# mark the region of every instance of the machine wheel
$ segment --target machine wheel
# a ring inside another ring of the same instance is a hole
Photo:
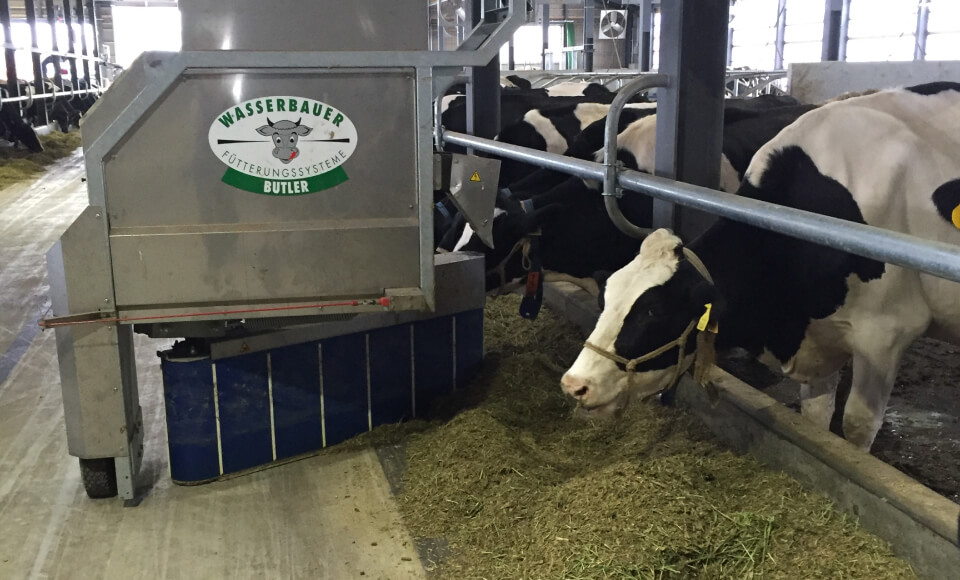
[[[118,492],[114,458],[83,459],[79,460],[82,481],[85,490],[89,498],[96,499],[109,498],[117,496]]]

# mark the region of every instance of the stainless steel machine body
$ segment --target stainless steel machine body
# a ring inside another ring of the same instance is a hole
[[[471,50],[445,53],[407,50],[427,43],[427,21],[422,0],[398,2],[285,2],[265,4],[255,0],[182,1],[184,46],[197,51],[143,54],[91,110],[82,127],[90,204],[48,255],[54,318],[47,325],[56,328],[70,454],[82,459],[115,458],[120,496],[131,499],[143,446],[130,325],[163,324],[166,336],[185,336],[203,320],[213,327],[264,317],[299,317],[434,309],[433,192],[433,102],[465,67],[485,65],[525,19],[523,2],[514,2],[507,18],[493,18],[476,28]]]

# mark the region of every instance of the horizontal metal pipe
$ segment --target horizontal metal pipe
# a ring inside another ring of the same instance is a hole
[[[603,180],[603,165],[559,154],[551,153],[477,137],[457,132],[443,131],[443,143],[459,145],[521,161],[586,179]]]
[[[60,91],[53,93],[35,93],[31,95],[27,95],[16,97],[4,98],[0,99],[0,103],[8,103],[21,102],[68,97],[77,95],[92,94],[99,94],[103,92],[103,89],[86,89],[82,90]]]
[[[655,198],[708,212],[726,218],[873,259],[929,273],[942,278],[960,282],[960,247],[806,211],[670,180],[634,171],[623,171],[618,174],[618,183],[623,189],[643,193]],[[444,132],[444,142],[469,146],[477,150],[589,179],[602,180],[605,168],[600,164],[452,132]]]

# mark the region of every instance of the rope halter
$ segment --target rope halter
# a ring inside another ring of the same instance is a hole
[[[588,341],[584,342],[584,347],[616,363],[623,365],[628,375],[628,384],[631,388],[636,371],[636,367],[643,363],[656,358],[677,346],[678,350],[677,365],[668,387],[664,390],[671,388],[678,382],[682,373],[682,365],[686,352],[686,344],[690,334],[695,328],[701,331],[698,337],[695,352],[696,359],[694,376],[696,380],[707,389],[712,402],[716,402],[716,391],[705,381],[706,371],[715,359],[714,342],[717,331],[716,321],[711,319],[712,304],[706,304],[703,314],[690,321],[679,337],[656,349],[637,358],[627,359],[610,350],[602,348]],[[682,250],[686,259],[703,278],[713,286],[713,278],[695,252],[684,246]]]

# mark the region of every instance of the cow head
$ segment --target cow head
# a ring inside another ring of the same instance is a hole
[[[464,228],[459,240],[455,246],[453,251],[468,251],[484,253],[487,267],[486,291],[495,290],[505,283],[525,275],[522,252],[517,249],[518,243],[541,228],[544,223],[563,209],[558,203],[528,212],[521,209],[504,210],[500,208],[495,209],[492,233],[494,248],[487,247],[479,238],[469,224],[464,224]],[[502,264],[502,277],[499,270]]]
[[[267,119],[267,124],[256,129],[261,135],[270,136],[274,144],[272,155],[283,163],[288,164],[294,160],[300,154],[297,145],[299,137],[309,135],[313,128],[301,125],[302,118],[295,123],[287,120],[282,120],[275,123]]]
[[[588,338],[589,343],[629,361],[651,353],[681,337],[688,326],[704,313],[704,305],[713,301],[714,289],[684,258],[682,241],[669,231],[661,229],[654,232],[645,239],[636,258],[626,266],[609,276],[601,292],[603,309],[595,328]],[[633,398],[645,398],[669,388],[676,374],[680,353],[676,345],[658,356],[637,365],[632,374],[627,372],[626,366],[585,347],[561,381],[563,390],[577,400],[583,410],[592,415],[607,416],[618,412]],[[695,331],[684,342],[685,354],[679,371],[687,370],[695,352]]]

